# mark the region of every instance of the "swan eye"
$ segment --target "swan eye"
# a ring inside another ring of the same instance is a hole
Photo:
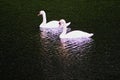
[[[61,22],[59,22],[59,25],[61,25]]]

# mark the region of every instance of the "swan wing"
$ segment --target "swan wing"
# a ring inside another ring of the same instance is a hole
[[[78,30],[70,32],[65,35],[67,38],[84,38],[91,37],[93,34],[81,31]]]
[[[45,24],[41,24],[40,27],[45,28],[55,28],[59,27],[59,22],[57,21],[51,21]]]
[[[44,26],[50,28],[55,28],[59,27],[59,21],[51,21],[49,22]]]

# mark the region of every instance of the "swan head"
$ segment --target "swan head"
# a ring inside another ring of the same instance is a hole
[[[59,22],[60,27],[66,27],[70,25],[71,23],[72,22],[65,23],[67,22],[63,19],[62,18]]]
[[[61,19],[59,22],[60,27],[63,26],[65,26],[66,22],[64,19]]]
[[[46,14],[45,13],[45,11],[43,10],[41,10],[38,15],[38,16]]]

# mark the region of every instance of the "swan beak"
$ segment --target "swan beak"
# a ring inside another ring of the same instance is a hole
[[[38,16],[42,15],[40,14],[36,15]]]
[[[69,22],[65,25],[68,26],[72,23],[70,22]]]

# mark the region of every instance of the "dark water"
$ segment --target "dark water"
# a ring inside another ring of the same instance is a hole
[[[0,57],[0,79],[3,80],[119,80],[120,70],[120,0],[99,0],[101,1],[95,0],[51,0],[29,0],[31,1],[25,0],[24,1],[18,0],[0,0]],[[50,35],[52,34],[47,35],[39,30],[39,25],[42,21],[42,18],[37,16],[38,12],[42,9],[47,12],[47,17],[48,21],[55,19],[58,20],[62,18],[72,22],[70,26],[72,30],[76,29],[94,33],[93,39],[86,40],[82,42],[61,42],[57,35]]]

